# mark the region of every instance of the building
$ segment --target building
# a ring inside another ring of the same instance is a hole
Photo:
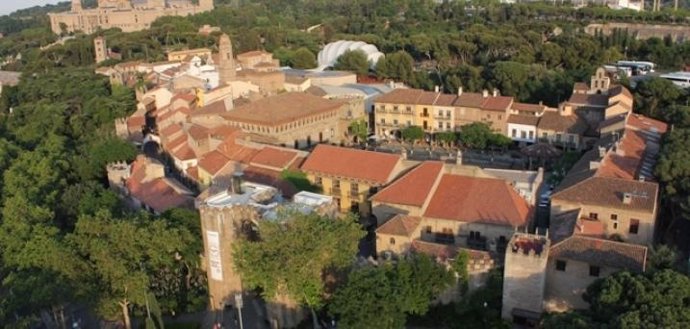
[[[21,72],[5,71],[0,71],[0,95],[2,92],[2,90],[4,86],[11,86],[9,87],[15,86],[19,83],[21,76]]]
[[[113,28],[118,28],[125,32],[133,32],[148,29],[155,20],[164,16],[187,16],[209,11],[214,8],[212,0],[199,0],[198,5],[193,5],[191,1],[176,2],[175,5],[166,5],[164,1],[148,1],[144,4],[134,4],[134,1],[124,0],[100,0],[96,9],[84,9],[80,0],[72,0],[71,10],[67,12],[55,13],[49,13],[51,29],[56,34],[64,34],[79,31],[89,34],[96,32],[100,29],[105,30]]]
[[[194,201],[194,193],[173,178],[166,177],[164,164],[143,155],[139,155],[135,161],[129,165],[122,163],[115,163],[107,165],[108,176],[110,187],[124,197],[128,205],[134,209],[144,209],[155,214],[160,214],[172,208],[192,208]]]
[[[190,61],[192,58],[197,57],[206,60],[212,59],[211,58],[212,53],[210,49],[206,48],[199,48],[197,49],[189,49],[185,50],[173,51],[167,53],[167,60],[171,62],[176,61]]]
[[[409,225],[410,239],[407,243],[393,239],[383,240],[377,237],[376,248],[378,253],[389,252],[397,253],[408,248],[408,244],[415,240],[493,252],[502,252],[515,230],[524,230],[532,220],[533,208],[509,182],[485,173],[478,168],[446,165],[440,162],[424,162],[381,190],[370,198],[373,213],[378,223],[379,229],[386,226],[387,221],[400,216],[412,217],[416,226]]]
[[[659,188],[651,173],[660,148],[659,144],[661,137],[668,129],[665,123],[634,114],[628,114],[624,129],[603,136],[594,148],[583,155],[557,187],[552,197],[551,214],[552,218],[562,213],[577,209],[581,211],[581,219],[588,229],[598,232],[597,234],[606,238],[615,238],[631,243],[650,246],[654,239],[659,193]]]
[[[242,279],[235,269],[233,262],[233,245],[239,239],[260,234],[257,229],[260,221],[289,220],[284,216],[278,214],[296,211],[304,213],[315,212],[334,217],[333,201],[331,197],[307,192],[301,192],[295,195],[291,201],[285,201],[275,187],[245,182],[241,175],[234,175],[232,180],[223,185],[216,185],[200,195],[197,201],[200,216],[204,247],[203,263],[208,277],[210,308],[215,311],[221,311],[228,305],[235,305],[235,295],[243,292]],[[275,328],[292,328],[303,319],[304,313],[298,305],[287,300],[287,304],[267,303],[267,317]]]
[[[487,124],[495,131],[505,133],[507,120],[513,103],[512,97],[499,96],[496,90],[491,94],[487,91],[480,93],[468,93],[459,88],[457,95],[444,94],[438,91],[430,92],[417,89],[396,89],[391,92],[376,99],[374,104],[376,117],[375,122],[377,135],[384,137],[399,137],[399,131],[405,127],[414,126],[421,127],[426,133],[431,134],[447,131],[459,131],[463,125],[478,122],[483,122]]]
[[[94,46],[95,60],[96,64],[99,64],[104,61],[108,59],[108,51],[105,38],[101,36],[94,38]]]
[[[341,101],[329,100],[303,93],[285,93],[262,99],[237,107],[231,111],[219,111],[218,116],[229,125],[240,128],[246,133],[256,136],[260,136],[259,140],[275,145],[288,146],[296,148],[305,148],[317,143],[328,142],[340,142],[339,136],[343,135],[339,128],[339,120],[347,115],[347,103]]]
[[[402,155],[396,155],[327,145],[322,144],[317,146],[303,164],[300,169],[306,173],[308,178],[311,183],[321,188],[324,193],[333,197],[340,210],[344,212],[351,211],[365,215],[371,214],[371,210],[368,197],[378,189],[392,182],[406,167]]]

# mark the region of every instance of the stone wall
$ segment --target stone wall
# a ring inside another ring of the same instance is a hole
[[[532,312],[538,314],[542,313],[546,278],[546,269],[550,244],[547,238],[528,234],[516,233],[510,241],[506,249],[504,273],[503,298],[502,319],[513,319],[513,311],[518,310]]]

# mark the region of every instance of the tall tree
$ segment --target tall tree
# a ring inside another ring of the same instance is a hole
[[[334,68],[337,70],[351,71],[359,75],[367,75],[369,70],[370,65],[368,61],[367,56],[363,51],[359,50],[348,50],[339,57],[336,61]]]

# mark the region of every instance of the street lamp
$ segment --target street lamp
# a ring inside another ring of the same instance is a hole
[[[239,319],[240,329],[244,329],[243,328],[242,311],[241,310],[243,306],[243,301],[242,294],[240,293],[236,293],[234,297],[235,297],[235,303],[238,311],[239,317]]]

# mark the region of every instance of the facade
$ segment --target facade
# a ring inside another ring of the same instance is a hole
[[[200,0],[197,6],[188,1],[176,6],[166,6],[164,0],[151,4],[151,0],[145,5],[135,5],[127,0],[99,1],[98,8],[90,9],[84,9],[80,0],[72,0],[71,11],[59,13],[49,13],[51,30],[56,34],[70,33],[80,31],[89,34],[93,33],[100,29],[104,30],[112,28],[118,28],[125,32],[133,32],[148,29],[155,20],[164,16],[183,16],[192,15],[212,10],[214,8],[212,0]]]
[[[94,38],[94,46],[95,60],[96,64],[98,64],[108,59],[108,52],[105,38],[101,36]]]
[[[199,48],[197,49],[192,49],[176,51],[172,51],[167,54],[167,60],[171,62],[176,61],[187,61],[195,56],[207,60],[211,58],[212,53],[210,49],[206,48]]]
[[[321,188],[324,193],[333,197],[340,211],[344,212],[351,211],[362,214],[367,215],[371,212],[368,198],[372,192],[390,183],[406,168],[402,156],[348,148],[344,148],[322,144],[317,146],[303,164],[300,169],[306,173],[308,178],[311,183]]]

